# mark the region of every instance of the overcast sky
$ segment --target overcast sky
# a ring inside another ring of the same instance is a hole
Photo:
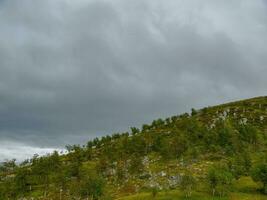
[[[265,0],[237,0],[231,1],[195,0],[52,0],[0,0],[0,160],[14,157],[20,160],[30,156],[34,153],[42,153],[61,148],[67,144],[84,143],[91,138],[120,131],[127,131],[130,126],[139,126],[157,118],[162,118],[205,106],[267,94],[267,4]]]

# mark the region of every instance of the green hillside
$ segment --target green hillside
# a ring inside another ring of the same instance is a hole
[[[186,113],[165,119],[157,119],[150,124],[146,124],[139,128],[132,127],[130,133],[116,133],[89,141],[85,146],[73,145],[66,146],[69,153],[62,155],[57,152],[46,156],[36,156],[17,165],[14,160],[4,162],[0,167],[0,199],[52,199],[56,200],[79,199],[115,199],[126,200],[159,199],[163,200],[178,199],[198,199],[202,200],[215,199],[256,199],[260,200],[267,199],[267,97],[259,97],[206,108],[199,110],[192,109],[190,113]]]

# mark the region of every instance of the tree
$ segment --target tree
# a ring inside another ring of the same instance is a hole
[[[16,159],[11,159],[13,160],[5,160],[0,166],[0,172],[11,172],[17,167],[16,163]]]
[[[187,150],[188,146],[188,142],[185,136],[184,135],[179,133],[180,134],[176,134],[172,140],[171,145],[172,150],[174,154],[175,158],[178,158]]]
[[[151,125],[151,127],[156,128],[158,128],[164,125],[164,121],[161,119],[156,119],[158,120],[154,120]]]
[[[170,139],[168,138],[162,137],[158,137],[159,141],[156,142],[158,142],[158,146],[157,148],[159,152],[163,159],[164,160],[168,160],[172,158],[174,158],[173,148],[170,142]]]
[[[70,153],[67,155],[68,157],[69,162],[67,166],[67,173],[69,177],[75,177],[79,179],[80,177],[80,166],[82,165],[82,161],[84,161],[84,157],[85,158],[83,149],[79,146],[78,145],[74,145]]]
[[[197,113],[197,112],[193,107],[191,110],[191,116],[195,116]]]
[[[18,193],[16,192],[14,180],[13,178],[5,180],[2,184],[0,181],[0,194],[1,200],[3,199],[5,200],[16,199],[16,198],[18,195]]]
[[[135,127],[131,127],[130,130],[131,128],[131,134],[133,135],[135,135],[141,132],[140,131],[139,129]]]
[[[226,196],[230,190],[230,187],[232,183],[233,177],[233,176],[229,170],[224,166],[215,166],[211,168],[210,168],[208,172],[207,178],[209,186],[212,192],[213,196],[216,195],[222,196]]]
[[[16,170],[16,175],[14,180],[15,184],[15,186],[17,193],[21,194],[19,195],[24,195],[29,191],[30,187],[29,180],[28,180],[30,175],[30,171],[29,169],[24,167],[21,167]]]
[[[86,176],[82,178],[81,183],[80,190],[82,198],[83,197],[87,197],[85,198],[91,197],[92,200],[96,200],[100,198],[103,194],[103,189],[104,183],[102,179],[98,177],[94,177]]]
[[[122,160],[118,160],[116,168],[116,177],[119,184],[121,184],[125,181],[126,173],[127,172],[126,169],[126,161]]]
[[[256,145],[258,141],[258,130],[253,126],[249,124],[240,124],[239,127],[240,139],[254,145]]]
[[[43,185],[44,191],[44,196],[46,197],[48,191],[52,176],[51,175],[57,174],[61,168],[61,164],[58,152],[56,150],[53,154],[40,157],[36,156],[33,157],[32,162],[32,173],[35,178],[36,184]]]
[[[186,198],[191,197],[192,192],[194,189],[196,185],[196,181],[195,179],[190,172],[186,172],[182,177],[180,185],[183,192],[184,190]]]
[[[82,176],[79,187],[79,191],[82,198],[89,198],[89,197],[93,200],[98,200],[103,194],[104,185],[104,181],[101,177],[95,170],[91,170],[86,168],[82,168],[81,171]]]
[[[263,162],[258,164],[254,166],[252,170],[251,175],[254,181],[261,182],[263,185],[263,189],[262,187],[263,193],[267,194],[267,162],[265,161]]]
[[[158,193],[158,189],[155,187],[154,186],[151,190],[153,200],[154,199],[155,199]]]
[[[222,124],[218,123],[221,125],[218,126],[217,124],[218,128],[218,141],[219,145],[223,147],[232,146],[232,143],[231,138],[233,134],[233,130],[229,123],[223,122],[220,123]]]
[[[139,155],[144,155],[146,152],[146,144],[143,136],[139,134],[137,135],[132,136],[132,137],[128,142],[128,148],[131,153],[135,153]]]
[[[142,157],[141,157],[136,154],[134,154],[131,158],[130,162],[129,171],[130,173],[135,174],[139,174],[143,171],[144,167],[144,166],[143,162]]]
[[[230,120],[226,119],[228,120],[221,120],[216,123],[217,139],[217,143],[228,155],[232,155],[237,152],[240,148],[236,145],[240,145],[240,141],[238,139],[238,133],[234,127],[233,126]]]
[[[150,128],[150,126],[146,124],[142,125],[142,132],[145,132],[149,130]]]
[[[229,168],[235,178],[238,179],[242,176],[244,175],[248,175],[250,171],[251,165],[251,159],[248,152],[244,152],[244,153],[236,155],[236,156],[229,160],[228,165]]]
[[[107,157],[105,156],[101,156],[97,164],[96,169],[97,167],[97,172],[102,175],[106,175],[106,173],[109,168],[109,161]]]

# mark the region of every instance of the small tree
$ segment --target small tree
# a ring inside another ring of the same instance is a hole
[[[103,192],[105,184],[104,179],[98,174],[96,170],[89,169],[91,168],[87,166],[82,166],[80,170],[81,176],[81,177],[80,181],[77,181],[77,185],[73,187],[75,193],[82,197],[87,199],[89,198],[92,200],[96,200],[100,199],[103,195],[104,192]]]
[[[152,195],[153,200],[155,197],[156,199],[156,197],[158,193],[158,189],[155,187],[154,187],[151,189]]]
[[[135,127],[131,127],[130,130],[131,128],[131,134],[134,135],[138,134],[140,131],[139,129]]]
[[[182,176],[181,182],[180,184],[181,188],[185,193],[186,198],[191,197],[192,192],[194,189],[196,185],[196,181],[194,177],[193,177],[191,173],[187,172],[186,174]]]
[[[258,142],[258,138],[259,140],[258,135],[259,137],[258,132],[258,130],[253,126],[249,124],[240,124],[238,128],[239,129],[239,133],[240,139],[242,139],[244,141],[248,142],[248,143],[256,145]]]
[[[260,163],[253,167],[251,175],[254,181],[261,182],[263,185],[263,193],[267,194],[267,162],[262,162],[264,163]]]
[[[101,156],[97,164],[97,172],[100,174],[105,175],[105,174],[107,171],[109,167],[109,161],[107,157],[105,156]]]
[[[124,160],[119,160],[117,163],[116,170],[116,175],[117,181],[120,185],[121,184],[125,181],[127,171],[126,166],[126,164]]]
[[[191,116],[193,116],[197,114],[197,112],[193,107],[191,110]]]
[[[232,173],[235,178],[235,179],[239,179],[240,177],[244,175],[248,175],[250,171],[251,165],[251,159],[248,153],[246,151],[245,153],[239,154],[233,158],[229,160],[228,165],[228,166]]]
[[[130,161],[129,172],[133,174],[139,174],[144,170],[144,166],[142,157],[137,155],[138,154],[133,154],[133,156],[132,156]]]
[[[16,170],[16,175],[14,179],[14,182],[16,190],[19,194],[24,195],[29,189],[28,178],[30,171],[26,168],[21,167]]]
[[[16,159],[11,159],[13,160],[6,160],[2,163],[0,165],[0,172],[11,172],[17,167],[16,163]]]
[[[230,187],[232,183],[233,177],[232,173],[225,167],[220,166],[216,166],[209,169],[207,177],[210,189],[211,189],[213,196],[216,195],[222,196],[226,196],[230,190]]]
[[[80,188],[80,193],[82,197],[87,197],[85,198],[91,197],[92,200],[96,200],[100,198],[103,194],[103,190],[104,184],[103,180],[100,177],[96,176],[94,177],[90,176],[86,176],[82,178]]]

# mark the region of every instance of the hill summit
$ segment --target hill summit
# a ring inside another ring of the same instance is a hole
[[[18,165],[12,160],[4,162],[0,167],[0,199],[53,199],[57,200],[78,199],[180,199],[188,198],[195,199],[267,199],[267,140],[267,97],[259,97],[205,108],[198,110],[192,108],[191,112],[163,119],[154,120],[151,124],[144,124],[141,128],[131,127],[131,132],[117,133],[88,141],[85,146],[73,145],[66,145],[67,154],[61,155],[57,152],[44,156],[36,156]]]

